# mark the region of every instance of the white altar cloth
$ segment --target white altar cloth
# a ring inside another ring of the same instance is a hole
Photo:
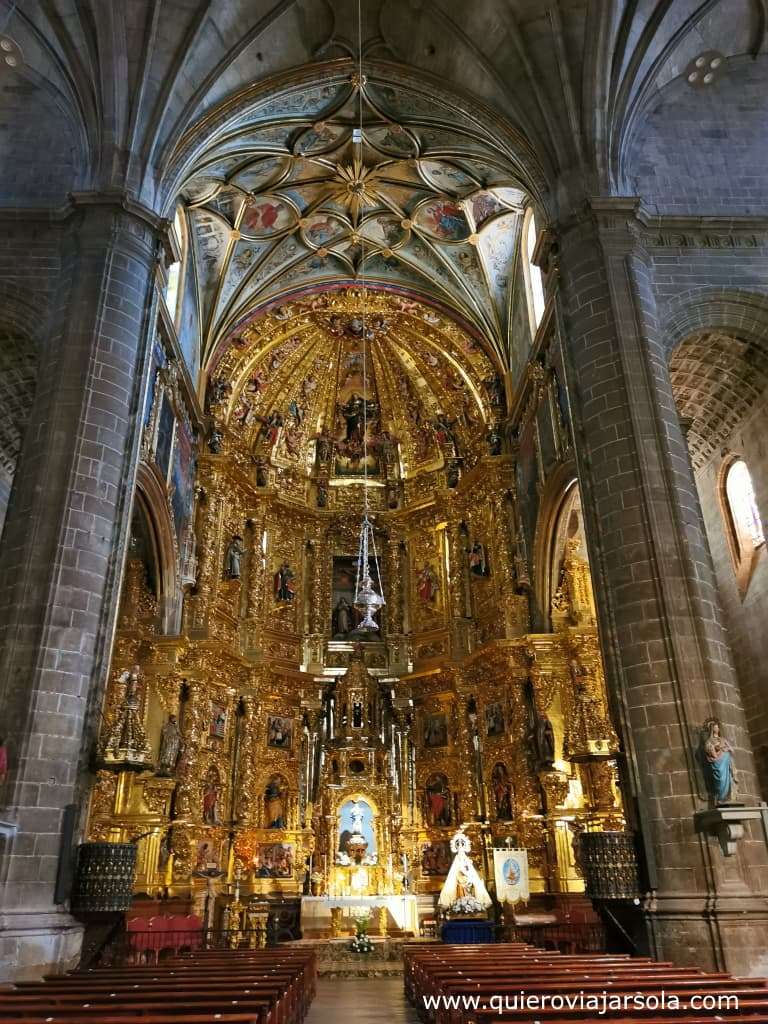
[[[310,938],[330,935],[331,926],[331,908],[341,907],[344,928],[350,931],[354,930],[353,918],[359,915],[359,911],[364,907],[372,917],[370,929],[372,935],[376,933],[378,923],[375,918],[375,911],[382,906],[387,908],[388,929],[397,929],[418,936],[418,907],[415,895],[379,895],[377,896],[341,896],[337,897],[323,896],[303,896],[301,902],[301,925],[304,938]]]

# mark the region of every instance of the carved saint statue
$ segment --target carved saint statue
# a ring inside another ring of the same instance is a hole
[[[182,739],[176,716],[171,714],[161,730],[158,764],[158,775],[169,776],[173,774],[178,763]]]
[[[295,593],[295,574],[287,561],[284,561],[274,575],[274,591],[275,597],[278,602],[289,602],[293,601]]]
[[[426,808],[428,825],[433,826],[447,826],[451,824],[450,792],[446,778],[440,774],[435,774],[428,780],[425,788],[427,801]]]
[[[489,568],[484,545],[477,540],[473,545],[469,553],[469,569],[472,576],[482,578],[489,575]]]
[[[241,535],[234,535],[227,548],[225,559],[225,574],[230,579],[240,579],[242,567],[242,559],[244,552]]]
[[[555,741],[553,727],[549,718],[545,715],[537,714],[535,734],[536,740],[536,748],[540,765],[548,768],[553,765],[555,758]]]
[[[274,776],[268,781],[265,791],[265,824],[267,829],[283,829],[287,827],[286,812],[286,802],[287,788],[281,776]]]
[[[712,800],[716,803],[724,803],[729,801],[737,784],[737,780],[733,758],[733,746],[721,735],[721,723],[713,717],[705,721],[702,732],[700,754],[707,789]]]
[[[203,811],[202,817],[205,824],[215,826],[220,824],[220,817],[218,805],[220,793],[220,783],[218,774],[215,769],[211,769],[206,776],[203,793],[202,809]]]
[[[492,788],[497,821],[509,821],[513,818],[511,785],[508,771],[505,765],[499,762],[494,767],[492,773]]]

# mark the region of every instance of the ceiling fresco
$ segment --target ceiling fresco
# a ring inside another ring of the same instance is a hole
[[[204,351],[210,356],[228,332],[253,309],[294,293],[361,279],[414,293],[450,306],[476,329],[505,362],[510,320],[511,286],[526,195],[514,173],[514,159],[474,117],[433,98],[379,80],[358,80],[355,74],[321,86],[288,89],[250,109],[240,124],[230,125],[198,159],[181,192],[188,209],[200,302]]]
[[[500,413],[501,387],[489,357],[469,334],[431,308],[393,294],[349,288],[289,302],[251,319],[216,366],[209,388],[208,408],[249,454],[300,476],[310,476],[323,448],[332,453],[331,482],[340,485],[368,477],[375,483],[393,475],[406,480],[456,461],[468,470],[487,449],[486,436]]]

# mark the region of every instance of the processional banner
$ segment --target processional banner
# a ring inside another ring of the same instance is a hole
[[[530,897],[527,849],[505,849],[494,849],[494,864],[496,891],[496,896],[500,903],[507,902],[511,904],[515,904],[521,901],[527,901]]]

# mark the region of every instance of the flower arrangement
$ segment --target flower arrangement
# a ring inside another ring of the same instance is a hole
[[[367,934],[357,934],[350,940],[350,951],[359,954],[370,955],[374,950],[374,946],[372,941]]]
[[[479,900],[475,897],[471,895],[466,895],[456,900],[451,906],[449,912],[453,916],[485,916],[485,909]]]
[[[354,917],[356,933],[351,940],[349,948],[351,952],[367,955],[374,951],[374,945],[367,933],[370,922],[370,916],[366,913],[362,913]]]

